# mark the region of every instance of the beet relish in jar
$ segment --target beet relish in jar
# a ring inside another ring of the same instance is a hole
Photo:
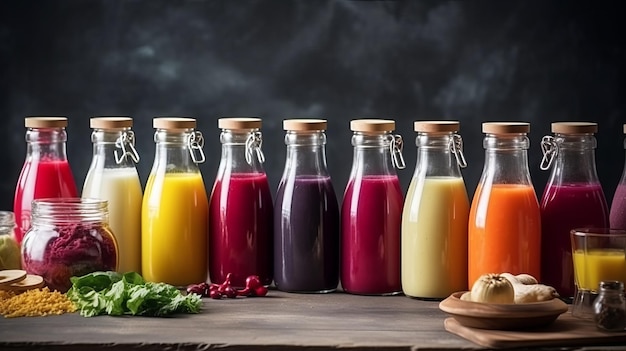
[[[109,227],[108,220],[108,201],[97,199],[63,198],[33,200],[32,208],[32,226],[26,234],[22,243],[22,266],[28,273],[42,276],[46,284],[50,289],[65,292],[71,287],[70,277],[79,276],[98,271],[109,271],[116,270],[118,262],[117,245],[115,238]]]

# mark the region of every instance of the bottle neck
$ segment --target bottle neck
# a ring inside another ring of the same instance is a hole
[[[265,160],[262,150],[262,134],[258,129],[242,130],[233,130],[225,129],[221,131],[220,140],[222,144],[222,148],[220,164],[218,172],[218,177],[226,172],[231,173],[264,173],[263,164]]]
[[[542,142],[542,146],[551,141],[551,146],[547,147],[547,151],[545,157],[553,157],[553,162],[549,183],[555,184],[572,183],[599,183],[599,179],[597,174],[595,157],[596,139],[592,134],[557,134],[551,139],[546,137]]]
[[[121,168],[134,167],[135,163],[139,161],[139,156],[135,148],[134,132],[128,128],[113,130],[95,129],[92,133],[93,152],[92,167],[111,168]]]
[[[176,130],[162,129],[158,129],[155,133],[154,138],[156,144],[155,159],[151,173],[194,173],[199,172],[198,163],[204,162],[204,155],[202,149],[203,143],[202,134],[192,129]]]
[[[392,135],[393,134],[383,132],[379,133],[368,133],[354,132],[352,139],[352,145],[354,146],[353,163],[350,178],[369,175],[380,175],[384,176],[388,175],[397,176],[395,165],[399,168],[404,168],[404,162],[401,155],[402,143],[401,137]],[[397,160],[402,160],[401,163]]]
[[[460,167],[465,166],[465,162],[460,143],[460,136],[452,133],[419,133],[416,139],[417,155],[416,167],[414,177],[461,177]]]
[[[481,180],[481,184],[516,184],[532,186],[529,169],[527,152],[530,142],[526,134],[502,134],[500,135],[488,134],[484,139],[483,145],[485,149],[485,163]]]
[[[285,169],[283,178],[303,175],[308,176],[328,176],[327,164],[325,150],[326,136],[323,131],[298,132],[288,131],[285,136],[285,143],[287,146]]]
[[[27,151],[27,161],[44,161],[67,161],[66,148],[67,135],[65,128],[29,128],[26,133]]]
[[[14,231],[16,224],[15,225],[15,220],[14,213],[9,211],[0,211],[0,235],[14,235]]]

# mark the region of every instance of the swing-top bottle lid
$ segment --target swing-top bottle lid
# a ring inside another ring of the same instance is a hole
[[[414,131],[419,132],[455,132],[459,130],[460,125],[460,121],[414,121]]]
[[[551,124],[551,130],[553,133],[572,134],[591,133],[595,133],[598,131],[598,127],[597,123],[593,122],[555,122]]]
[[[133,125],[133,119],[130,117],[118,116],[120,117],[94,117],[90,118],[90,127],[93,129],[116,129],[131,128]]]
[[[68,126],[68,121],[66,117],[25,117],[25,127],[30,128],[64,128]]]
[[[395,128],[395,121],[386,119],[357,119],[350,122],[350,128],[352,131],[363,132],[378,132],[393,131]]]
[[[327,120],[323,119],[287,119],[283,121],[283,129],[293,131],[319,131],[327,129]]]
[[[482,125],[482,132],[489,134],[502,134],[525,133],[530,133],[530,123],[526,122],[484,122]]]
[[[196,128],[196,119],[187,117],[154,117],[153,120],[153,128],[162,129],[192,129]]]
[[[218,119],[218,127],[221,129],[260,129],[262,125],[262,122],[261,118],[255,117],[226,117]]]

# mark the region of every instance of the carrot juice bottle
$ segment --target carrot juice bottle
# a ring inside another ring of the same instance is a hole
[[[468,228],[468,282],[470,287],[482,274],[509,272],[513,274],[528,273],[540,280],[541,225],[539,204],[530,177],[527,151],[530,143],[527,135],[531,124],[523,122],[491,122],[483,123],[482,130],[486,135],[483,143],[485,150],[485,162],[482,174],[471,204]]]
[[[208,200],[203,180],[198,164],[204,162],[205,158],[202,148],[203,144],[202,134],[195,130],[196,120],[192,118],[176,118],[164,117],[154,119],[156,149],[154,162],[147,182],[142,204],[142,272],[145,279],[152,282],[162,282],[177,286],[181,286],[207,281]]]

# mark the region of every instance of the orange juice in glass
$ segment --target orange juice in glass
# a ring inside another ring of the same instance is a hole
[[[592,304],[594,299],[597,295],[598,287],[601,281],[615,280],[626,282],[626,230],[622,230],[603,228],[580,228],[571,230],[572,255],[575,285],[577,290],[572,308],[572,314],[577,317],[584,318],[593,318]]]

